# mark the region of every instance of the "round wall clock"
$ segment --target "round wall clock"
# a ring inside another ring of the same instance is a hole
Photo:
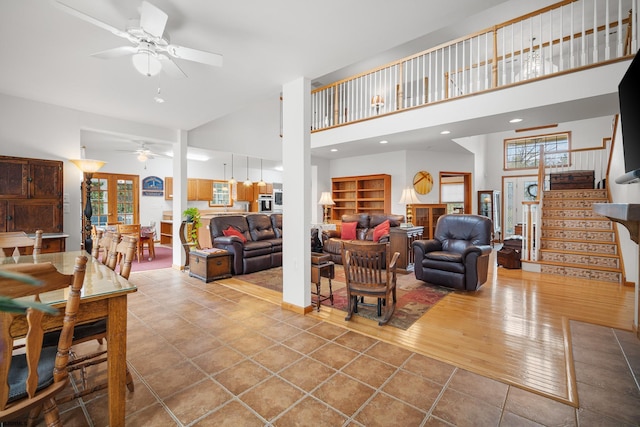
[[[432,175],[428,172],[424,171],[420,171],[414,175],[413,182],[414,190],[419,194],[423,195],[428,194],[431,190],[433,186],[433,179]]]

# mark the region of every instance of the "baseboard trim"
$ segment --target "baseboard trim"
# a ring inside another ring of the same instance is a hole
[[[281,307],[286,310],[295,312],[296,313],[304,315],[309,313],[312,312],[314,307],[311,305],[304,307],[302,307],[289,303],[283,301],[281,304]]]

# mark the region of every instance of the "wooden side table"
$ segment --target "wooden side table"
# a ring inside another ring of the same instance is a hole
[[[189,275],[200,279],[208,283],[217,279],[223,279],[232,277],[231,272],[231,253],[225,250],[217,250],[214,252],[209,252],[201,250],[193,250],[189,252]]]
[[[396,252],[400,253],[397,263],[397,271],[401,274],[406,274],[414,270],[414,255],[412,247],[413,241],[422,239],[424,228],[423,226],[415,226],[411,227],[391,227],[390,232],[390,248],[392,253]]]
[[[321,302],[329,299],[333,306],[332,280],[335,276],[334,262],[330,261],[330,256],[318,253],[312,253],[311,274],[311,282],[316,285],[316,291],[311,290],[312,296],[316,295],[316,308],[318,312],[320,309]],[[329,295],[321,295],[321,281],[322,277],[329,278]]]

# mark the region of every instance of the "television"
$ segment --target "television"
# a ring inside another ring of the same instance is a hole
[[[625,73],[618,86],[620,113],[620,117],[622,132],[625,169],[625,174],[616,179],[616,183],[621,184],[628,184],[640,182],[640,55],[636,54],[629,67]]]

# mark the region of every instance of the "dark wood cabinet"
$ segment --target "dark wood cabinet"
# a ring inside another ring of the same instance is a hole
[[[447,213],[447,204],[418,204],[412,205],[413,213],[413,222],[415,226],[424,226],[423,239],[433,239],[436,224],[439,217]]]
[[[420,226],[414,226],[412,227],[392,227],[390,230],[390,248],[392,253],[399,252],[400,255],[397,262],[397,268],[399,273],[406,273],[414,270],[414,255],[412,247],[412,242],[423,238],[424,227]]]
[[[63,163],[59,161],[0,156],[0,231],[21,231],[32,233],[41,228],[45,233],[59,233],[63,231]]]

